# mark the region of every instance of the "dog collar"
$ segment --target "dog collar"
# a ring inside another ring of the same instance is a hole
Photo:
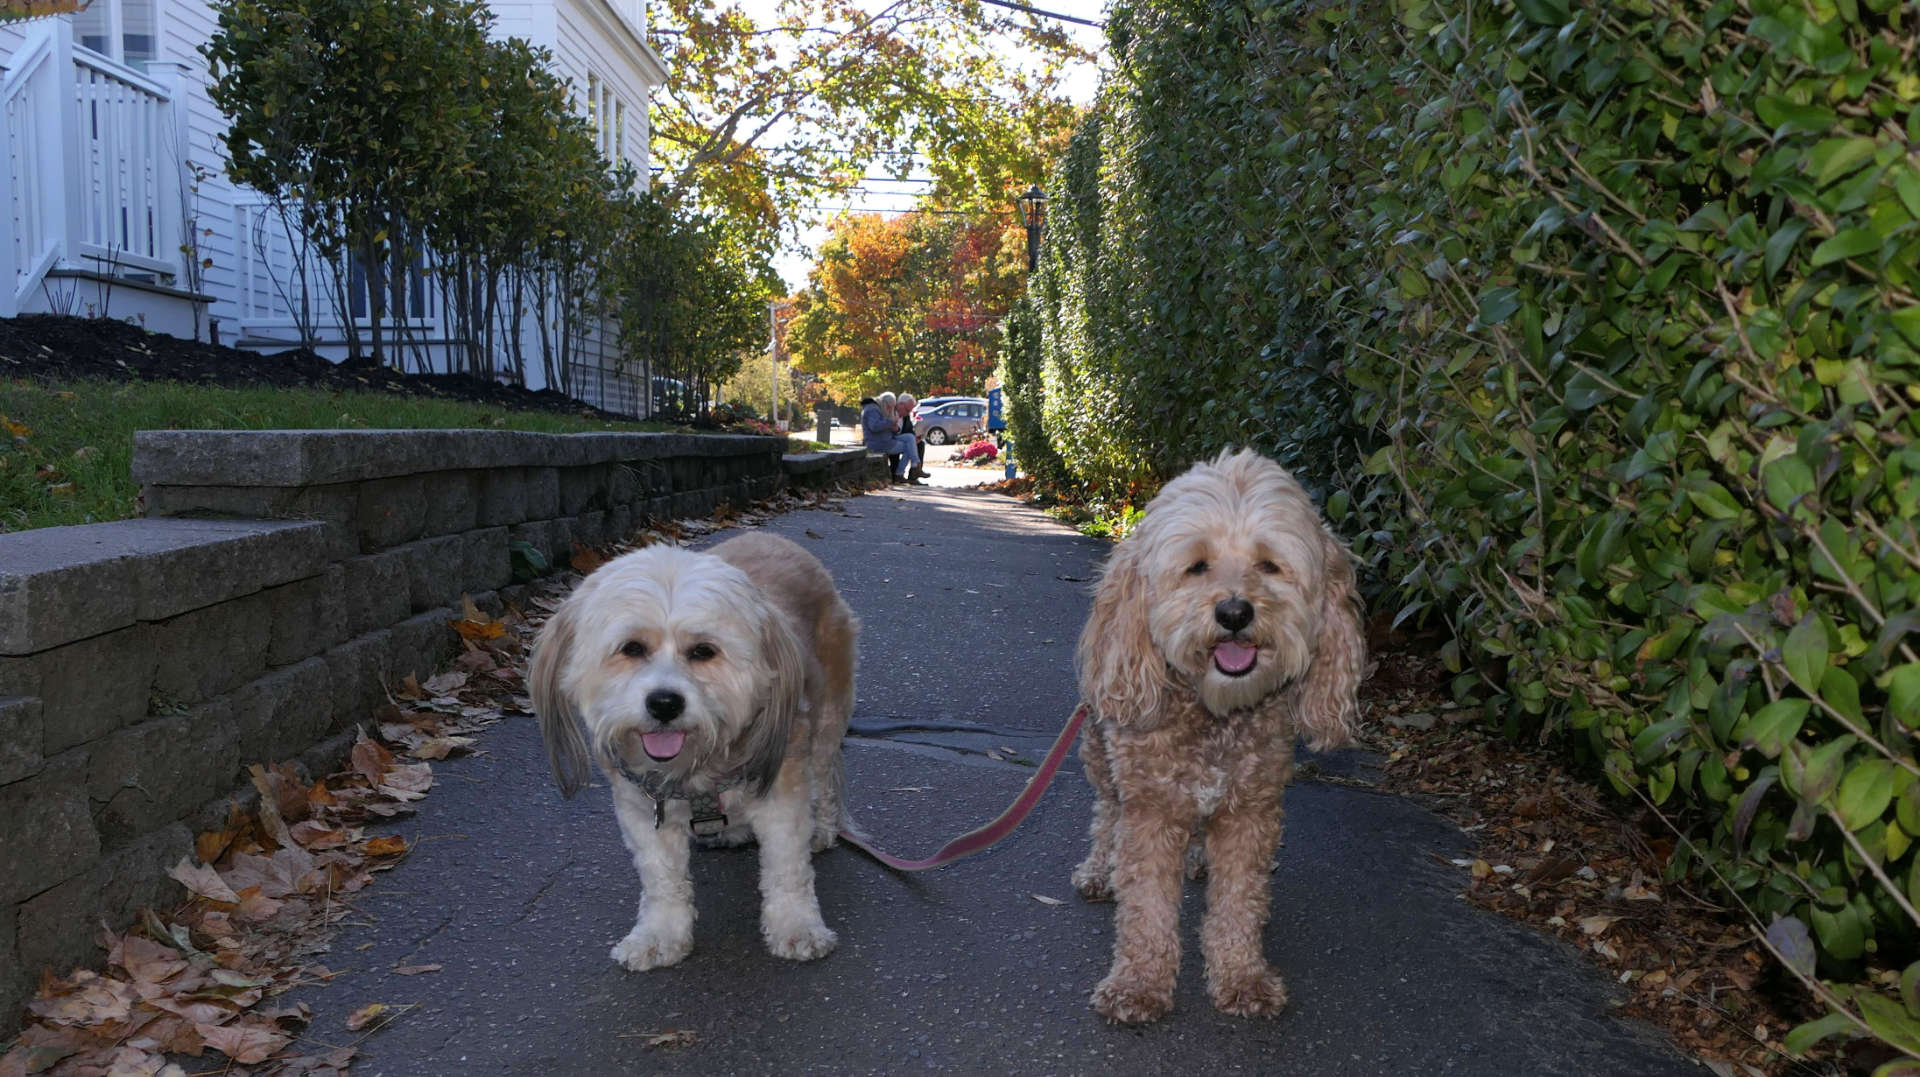
[[[665,805],[669,800],[686,799],[690,806],[690,828],[695,837],[711,837],[724,831],[728,825],[728,818],[721,809],[720,794],[740,784],[745,780],[738,776],[724,777],[715,781],[711,789],[702,792],[686,793],[676,779],[657,771],[636,772],[621,758],[618,763],[621,775],[638,787],[654,802],[656,830],[665,822]]]

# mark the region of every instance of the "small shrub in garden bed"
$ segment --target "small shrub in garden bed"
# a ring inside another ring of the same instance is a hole
[[[998,449],[995,443],[989,439],[983,438],[974,441],[965,446],[958,455],[961,460],[969,462],[988,461],[996,460],[998,453]]]

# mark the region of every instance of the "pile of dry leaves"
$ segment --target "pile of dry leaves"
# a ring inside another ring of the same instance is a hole
[[[323,1076],[345,1073],[360,1043],[401,1011],[373,1005],[349,1016],[344,1037],[310,1028],[307,1007],[275,1005],[275,997],[300,984],[327,981],[338,974],[321,963],[334,925],[354,912],[352,897],[407,854],[404,838],[367,832],[381,822],[412,811],[434,782],[430,763],[473,749],[475,733],[511,714],[532,714],[524,683],[524,657],[534,631],[565,593],[558,583],[531,598],[532,617],[510,606],[496,619],[466,600],[461,616],[450,623],[463,645],[449,668],[422,683],[410,676],[397,685],[351,748],[348,769],[310,783],[290,764],[252,766],[253,804],[233,803],[224,826],[197,837],[195,855],[171,870],[191,897],[171,914],[147,910],[125,934],[102,930],[106,968],[44,978],[24,1031],[0,1061],[0,1077],[187,1077],[178,1060],[208,1058],[198,1073]],[[833,505],[845,492],[783,493],[741,511],[725,505],[712,519],[655,522],[634,535],[630,545],[682,544],[724,528],[756,525],[784,511]],[[570,563],[577,572],[590,573],[617,552],[576,546]],[[395,969],[404,975],[437,971],[437,965]]]
[[[1650,1021],[1723,1076],[1834,1073],[1832,1067],[1789,1058],[1778,1043],[1788,1030],[1822,1011],[1773,962],[1740,914],[1679,883],[1662,881],[1676,841],[1668,827],[1651,813],[1569,773],[1557,752],[1511,740],[1486,727],[1476,711],[1452,708],[1439,691],[1444,674],[1434,658],[1390,650],[1365,690],[1376,745],[1388,755],[1383,790],[1414,795],[1462,827],[1475,842],[1477,856],[1450,861],[1461,870],[1465,896],[1472,902],[1542,928],[1577,947],[1626,987],[1622,1013]]]
[[[353,744],[347,769],[317,781],[306,781],[291,764],[251,767],[253,805],[232,804],[224,826],[197,836],[194,859],[184,859],[169,873],[189,891],[188,903],[166,915],[149,910],[124,935],[102,930],[106,969],[44,978],[27,1027],[0,1065],[0,1074],[141,1077],[185,1073],[171,1058],[200,1058],[211,1049],[232,1061],[221,1073],[331,1074],[344,1072],[356,1048],[307,1031],[307,1007],[273,1005],[274,997],[299,984],[327,980],[336,974],[315,959],[326,950],[330,927],[353,911],[352,897],[405,855],[408,845],[398,836],[369,834],[369,827],[410,811],[434,783],[429,762],[470,747],[472,732],[526,706],[517,656],[524,637],[511,630],[517,614],[496,621],[468,604],[463,618],[453,623],[465,643],[452,669],[421,684],[409,676],[375,716],[379,737],[362,732]]]

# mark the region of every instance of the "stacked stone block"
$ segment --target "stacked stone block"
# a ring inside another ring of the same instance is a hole
[[[782,463],[783,438],[657,434],[543,435],[501,431],[155,431],[136,434],[134,464],[146,519],[0,535],[0,1037],[12,1031],[41,968],[61,971],[97,957],[92,940],[100,921],[124,926],[141,906],[167,906],[182,895],[165,870],[191,851],[194,830],[217,823],[251,763],[297,758],[314,769],[333,764],[396,677],[433,672],[456,648],[450,622],[465,595],[488,607],[515,579],[517,543],[564,565],[575,543],[617,541],[646,519],[707,515],[723,502],[745,505],[788,484],[822,485],[864,473],[863,453],[812,454]]]

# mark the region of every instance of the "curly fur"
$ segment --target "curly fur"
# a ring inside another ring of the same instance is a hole
[[[1110,1019],[1130,1023],[1155,1019],[1169,1012],[1179,960],[1178,906],[1188,843],[1196,839],[1204,849],[1209,903],[1201,934],[1210,994],[1217,1008],[1233,1014],[1272,1015],[1284,1008],[1286,991],[1262,954],[1270,869],[1281,835],[1282,791],[1291,774],[1294,739],[1303,733],[1317,750],[1351,740],[1365,655],[1351,556],[1322,522],[1308,495],[1284,469],[1250,451],[1224,453],[1168,483],[1108,562],[1077,650],[1081,691],[1093,714],[1081,751],[1095,795],[1089,856],[1074,873],[1075,887],[1090,900],[1118,899],[1114,964],[1093,995],[1094,1008]]]

